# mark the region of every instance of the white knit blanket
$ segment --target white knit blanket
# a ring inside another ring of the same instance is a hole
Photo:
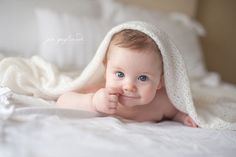
[[[225,129],[236,130],[236,88],[227,84],[218,84],[214,85],[205,83],[209,80],[210,75],[205,76],[205,81],[201,80],[191,80],[191,84],[190,84],[183,59],[179,51],[174,44],[165,33],[151,25],[141,22],[135,21],[137,22],[128,22],[115,27],[110,31],[108,32],[97,51],[93,59],[83,71],[71,74],[67,74],[60,71],[55,66],[36,56],[29,59],[21,58],[3,58],[0,62],[0,77],[1,85],[9,87],[13,92],[40,97],[46,99],[55,100],[61,94],[67,91],[74,90],[79,91],[86,87],[95,85],[103,79],[104,69],[102,62],[103,59],[112,36],[116,33],[124,29],[134,29],[143,32],[151,37],[156,42],[160,49],[163,59],[165,84],[168,96],[175,107],[184,112],[189,114],[196,122],[201,127],[206,128]]]

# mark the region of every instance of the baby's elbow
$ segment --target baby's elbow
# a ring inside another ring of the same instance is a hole
[[[58,107],[65,108],[71,108],[71,107],[73,108],[75,104],[75,93],[73,92],[69,92],[65,93],[60,96],[59,97],[57,100],[56,104]]]
[[[66,106],[66,101],[67,103],[66,99],[67,101],[67,94],[64,94],[60,96],[59,97],[57,100],[56,104],[57,106],[62,108]]]

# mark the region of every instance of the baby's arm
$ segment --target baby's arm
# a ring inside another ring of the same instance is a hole
[[[57,104],[59,107],[70,108],[74,108],[89,111],[96,112],[100,112],[108,114],[114,114],[116,111],[118,104],[118,96],[123,92],[119,89],[109,88],[101,88],[95,93],[82,94],[80,93],[70,92],[66,93],[59,97]]]
[[[180,122],[187,126],[192,127],[196,127],[194,128],[198,127],[198,126],[190,116],[180,111],[178,111],[174,117],[173,120],[176,121]]]
[[[74,92],[67,92],[59,97],[57,101],[57,105],[62,108],[69,108],[80,109],[82,110],[95,112],[97,111],[95,107],[92,104],[92,100],[94,93],[83,94]]]

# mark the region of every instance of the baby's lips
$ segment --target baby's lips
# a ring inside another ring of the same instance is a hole
[[[119,89],[121,90],[117,93],[118,95],[118,96],[123,94],[124,93],[122,89]]]

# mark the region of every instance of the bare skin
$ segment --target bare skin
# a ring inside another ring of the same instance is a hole
[[[91,89],[86,90],[83,93],[71,92],[66,93],[59,97],[57,104],[59,107],[72,108],[101,113],[107,115],[113,115],[132,120],[141,122],[146,121],[150,121],[159,122],[166,119],[180,122],[190,127],[197,127],[197,125],[190,116],[176,109],[169,99],[166,92],[162,75],[160,62],[156,62],[161,58],[154,52],[136,52],[136,50],[130,50],[130,49],[113,46],[110,54],[105,66],[106,66],[106,70],[105,83]]]
[[[74,108],[88,111],[97,112],[107,115],[114,115],[128,119],[137,121],[141,122],[148,121],[159,122],[163,120],[173,120],[182,123],[187,126],[192,127],[198,127],[196,123],[192,119],[191,117],[184,113],[176,109],[169,100],[164,89],[159,90],[153,101],[149,104],[131,107],[125,106],[119,103],[119,97],[122,97],[122,92],[118,89],[111,89],[101,88],[94,93],[85,94],[81,94],[76,92],[70,92],[66,93],[60,97],[57,102],[58,106],[64,108]]]

